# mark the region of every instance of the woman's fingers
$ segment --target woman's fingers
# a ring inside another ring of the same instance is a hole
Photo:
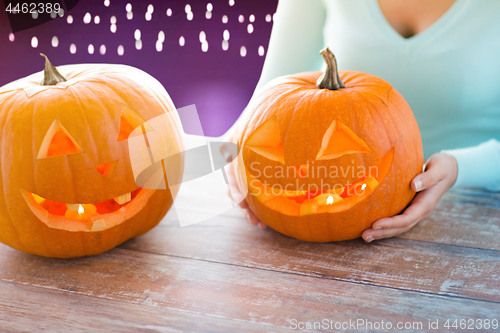
[[[228,195],[240,206],[245,217],[249,220],[252,225],[257,225],[261,229],[266,229],[266,225],[256,217],[250,209],[245,199],[238,186],[234,168],[236,168],[237,161],[233,161],[236,156],[228,154],[227,146],[221,146],[221,152],[228,162],[232,161],[232,165],[227,168],[227,174],[229,185],[228,191]]]
[[[414,177],[411,183],[412,189],[417,192],[425,190],[431,187],[440,181],[447,180],[449,187],[453,184],[456,178],[457,168],[456,160],[452,156],[440,153],[432,156],[426,163],[424,172]]]
[[[261,229],[266,229],[267,227],[267,225],[260,221],[259,220],[258,227]]]
[[[375,233],[369,233],[369,231],[373,229],[368,229],[363,232],[362,237],[368,243],[374,240],[393,237],[400,235],[404,233],[409,230],[406,228],[390,228],[392,229],[387,229],[379,230]]]
[[[248,207],[242,209],[243,213],[247,219],[248,220],[249,220],[252,225],[258,225],[260,221],[251,211]]]
[[[438,167],[433,167],[430,160],[427,166],[426,171],[414,177],[411,183],[411,186],[414,191],[419,192],[427,189],[431,187],[444,177],[442,170]]]
[[[387,218],[383,218],[373,223],[372,228],[374,230],[397,228],[406,228],[412,226],[421,220],[428,217],[435,207],[440,198],[440,190],[432,188],[424,192],[418,193],[408,208],[402,214]]]
[[[422,220],[430,216],[430,215],[441,198],[448,188],[447,184],[441,183],[435,183],[434,185],[417,194],[410,205],[402,214],[387,218],[383,218],[373,223],[372,228],[365,230],[362,235],[365,240],[369,242],[375,239],[380,239],[399,235],[409,230]]]

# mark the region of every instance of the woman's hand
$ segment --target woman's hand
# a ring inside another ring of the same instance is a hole
[[[239,203],[239,206],[242,208],[243,212],[252,225],[258,225],[260,229],[265,229],[267,226],[256,217],[250,209],[238,187],[237,181],[235,177],[234,171],[232,166],[228,167],[227,173],[229,184],[229,194],[235,202]],[[235,168],[237,161],[233,161]]]
[[[457,177],[457,164],[454,156],[438,153],[431,156],[426,163],[425,171],[414,178],[411,183],[411,186],[414,191],[418,192],[408,208],[400,215],[388,218],[383,218],[376,221],[372,224],[372,228],[365,230],[362,234],[363,239],[368,242],[378,239],[393,237],[405,233],[422,220],[430,216],[432,212],[444,194],[454,183]]]

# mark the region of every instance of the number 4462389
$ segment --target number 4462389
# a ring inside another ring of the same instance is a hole
[[[499,327],[499,323],[497,319],[489,320],[491,319],[455,319],[453,322],[449,319],[445,322],[444,327],[448,329],[487,329],[485,330],[492,329],[496,329]]]
[[[32,2],[34,3],[18,3],[14,5],[11,3],[7,4],[6,11],[13,14],[22,13],[26,14],[28,13],[32,14],[36,12],[39,13],[51,13],[53,12],[58,13],[62,6],[58,3],[41,3],[43,2],[38,3]]]

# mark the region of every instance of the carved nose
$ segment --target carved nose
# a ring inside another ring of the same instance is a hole
[[[307,177],[309,170],[309,164],[303,164],[301,165],[296,165],[295,167],[297,176],[301,178],[303,178]]]
[[[102,176],[108,179],[110,178],[114,171],[117,161],[118,160],[109,162],[96,166],[94,166],[94,169],[99,172]]]

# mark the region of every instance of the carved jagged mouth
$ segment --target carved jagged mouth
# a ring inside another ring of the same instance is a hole
[[[138,189],[115,198],[96,203],[86,204],[74,203],[68,204],[47,199],[25,190],[21,190],[22,195],[33,213],[43,222],[50,227],[70,231],[99,231],[110,228],[130,218],[139,212],[143,208],[154,191],[142,188]]]
[[[322,213],[333,213],[346,210],[368,197],[373,193],[388,174],[393,161],[394,149],[390,149],[375,165],[378,175],[367,174],[352,183],[326,190],[314,191],[298,191],[290,190],[268,186],[254,177],[247,170],[247,175],[249,194],[255,196],[256,199],[269,208],[286,215],[301,216]]]

